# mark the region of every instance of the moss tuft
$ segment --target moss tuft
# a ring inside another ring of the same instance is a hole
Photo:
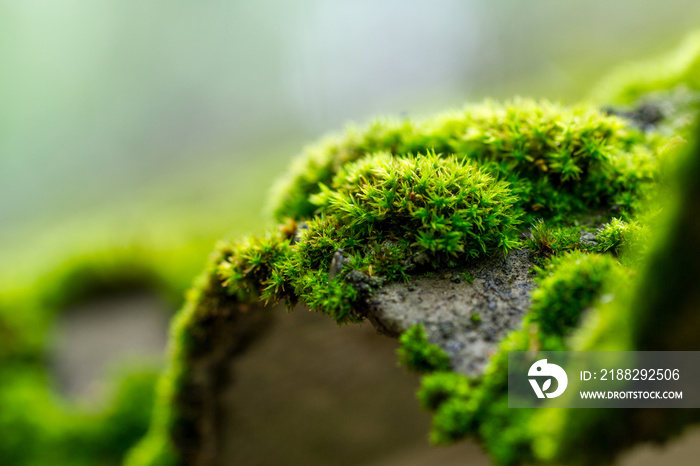
[[[613,257],[607,255],[589,254],[577,251],[556,257],[541,271],[538,288],[532,293],[532,304],[528,316],[528,320],[537,323],[542,339],[565,338],[578,323],[583,310],[594,303],[594,299],[598,296],[606,280],[610,279],[612,271],[620,267]],[[564,348],[552,348],[549,350],[561,350]]]
[[[321,185],[322,192],[311,197],[321,215],[339,225],[347,226],[342,232],[345,237],[362,244],[393,240],[405,249],[410,248],[419,253],[424,252],[436,258],[465,256],[472,258],[490,255],[497,251],[506,252],[518,245],[516,228],[520,213],[514,206],[516,200],[505,183],[497,181],[473,163],[461,161],[455,157],[438,157],[435,153],[399,158],[383,153],[366,157],[343,168],[334,178],[331,188]],[[314,236],[311,227],[307,238]]]
[[[638,177],[640,165],[649,152],[642,134],[617,117],[607,116],[592,107],[569,108],[526,100],[520,100],[504,105],[489,103],[445,114],[423,121],[378,120],[363,128],[352,127],[342,136],[325,140],[319,145],[309,148],[294,166],[290,176],[278,185],[274,208],[277,218],[309,219],[315,212],[312,195],[321,192],[321,185],[329,185],[344,165],[376,152],[386,152],[397,157],[434,150],[444,156],[452,155],[474,161],[497,177],[511,183],[511,187],[529,218],[542,217],[566,220],[566,215],[579,214],[602,208],[629,209],[629,196],[634,197],[648,179]]]
[[[437,409],[440,405],[450,398],[456,397],[461,398],[466,398],[470,392],[470,384],[469,380],[466,376],[450,372],[435,372],[424,376],[421,382],[421,387],[417,394],[420,404],[424,409],[433,410]]]
[[[532,225],[530,231],[530,237],[527,243],[529,249],[538,256],[542,258],[546,258],[550,256],[563,253],[579,247],[579,233],[577,228],[558,225],[549,225],[542,219],[537,219]]]
[[[441,348],[434,344],[429,343],[422,325],[415,325],[400,336],[399,340],[401,345],[397,352],[399,359],[399,363],[411,371],[418,372],[428,372],[449,370],[450,366],[450,358]]]

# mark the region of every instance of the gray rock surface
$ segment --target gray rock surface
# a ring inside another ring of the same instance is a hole
[[[439,345],[450,356],[452,369],[459,373],[474,375],[481,373],[489,359],[490,355],[509,331],[518,328],[530,305],[530,293],[535,288],[534,277],[529,271],[534,265],[526,249],[510,252],[507,257],[499,256],[482,261],[461,269],[450,269],[422,278],[411,278],[408,283],[392,283],[377,290],[367,301],[366,317],[380,333],[396,338],[415,324],[423,324],[429,342]]]

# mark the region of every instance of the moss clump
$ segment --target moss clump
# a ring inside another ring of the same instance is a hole
[[[552,350],[565,348],[555,348],[551,338],[565,338],[578,323],[583,310],[592,304],[595,297],[598,296],[606,280],[609,280],[613,269],[620,267],[612,257],[606,255],[586,254],[578,251],[562,256],[556,257],[541,271],[538,288],[532,293],[532,305],[527,319],[538,324],[541,339],[546,341]]]
[[[517,227],[521,213],[515,208],[515,200],[507,186],[471,163],[430,153],[423,155],[394,158],[387,154],[376,154],[347,165],[313,199],[318,211],[317,217],[306,222],[299,232],[277,231],[258,238],[251,238],[221,247],[222,260],[217,266],[217,274],[228,293],[240,301],[255,302],[258,298],[273,302],[284,300],[291,304],[301,300],[313,310],[328,314],[341,324],[361,319],[354,306],[359,298],[383,282],[405,278],[413,268],[433,268],[463,264],[467,261],[499,252],[504,253],[518,245]]]
[[[434,153],[396,158],[386,153],[366,157],[343,167],[335,177],[330,188],[322,185],[322,191],[311,199],[322,215],[338,224],[350,227],[344,233],[367,243],[376,243],[393,238],[404,250],[411,246],[417,253],[424,252],[436,258],[466,256],[472,258],[489,255],[497,251],[507,252],[518,244],[516,240],[519,211],[514,208],[516,200],[506,183],[499,182],[472,162],[462,161],[455,157],[439,157]]]
[[[446,156],[451,154],[474,161],[497,177],[510,182],[513,191],[529,218],[542,217],[566,220],[567,215],[614,207],[624,210],[630,209],[630,196],[635,197],[648,179],[649,171],[644,169],[650,162],[644,136],[617,117],[607,116],[592,107],[568,108],[546,103],[539,104],[527,100],[504,105],[489,103],[418,122],[385,120],[376,121],[365,128],[351,128],[342,136],[328,139],[319,145],[310,148],[295,165],[289,178],[279,185],[274,210],[278,219],[289,217],[300,219],[312,217],[315,211],[312,195],[320,191],[319,183],[327,185],[345,164],[375,152],[386,151],[397,157],[433,150]]]
[[[460,375],[450,372],[434,372],[436,373],[426,375],[421,382],[421,387],[417,395],[420,403],[424,409],[433,410],[437,409],[440,405],[450,398],[456,397],[465,398],[469,395],[470,389],[469,379],[465,376]]]
[[[700,197],[700,148],[698,140],[700,129],[696,128],[694,143],[682,154],[666,212],[654,221],[645,225],[618,225],[613,228],[621,237],[644,238],[638,249],[648,246],[643,262],[634,262],[638,273],[633,281],[629,279],[617,286],[614,293],[585,318],[581,328],[576,331],[572,345],[577,350],[634,351],[674,351],[697,350],[700,345],[697,329],[699,324],[698,317],[699,287],[700,225],[697,208]],[[574,462],[591,465],[612,463],[620,452],[641,441],[659,443],[675,438],[690,425],[700,422],[697,410],[570,410],[548,409],[539,413],[532,423],[535,452],[540,460],[562,464]],[[592,444],[599,446],[582,458],[575,454]],[[650,239],[647,230],[652,227],[656,234]]]
[[[399,359],[399,363],[411,371],[418,372],[428,372],[449,370],[450,366],[450,358],[441,348],[428,342],[424,329],[422,325],[415,325],[405,332],[399,339],[401,346],[397,351]]]
[[[285,282],[284,278],[279,275],[278,264],[290,253],[290,246],[289,235],[280,230],[260,237],[248,237],[234,243],[222,243],[219,252],[221,260],[216,262],[217,274],[222,280],[222,284],[226,289],[229,295],[234,296],[238,301],[254,303],[260,300],[274,300],[286,295]]]
[[[597,231],[596,238],[597,244],[594,249],[599,252],[610,252],[618,257],[626,250],[633,250],[639,253],[639,248],[645,248],[650,239],[648,227],[635,220],[629,221],[613,218],[610,222],[604,225]]]
[[[577,228],[558,225],[554,226],[546,223],[543,219],[537,219],[532,225],[529,232],[530,236],[527,242],[529,249],[539,257],[546,258],[556,254],[560,254],[579,247],[579,233]]]
[[[371,155],[344,167],[312,200],[317,207],[317,217],[308,222],[297,243],[291,247],[291,253],[279,264],[280,276],[286,277],[297,297],[315,309],[328,313],[341,322],[357,318],[351,308],[364,287],[352,285],[358,280],[366,287],[372,288],[373,278],[385,281],[404,279],[412,268],[420,266],[431,268],[456,265],[472,259],[510,250],[518,244],[516,228],[520,214],[514,206],[515,200],[505,183],[499,182],[476,166],[453,157],[439,157],[433,153],[396,159],[388,154]]]

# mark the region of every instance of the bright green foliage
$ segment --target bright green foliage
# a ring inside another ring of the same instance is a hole
[[[452,397],[441,403],[435,413],[433,421],[433,428],[430,435],[431,441],[435,444],[449,444],[463,437],[463,432],[468,432],[473,425],[474,416],[473,411],[475,406],[466,400],[459,397]]]
[[[626,239],[630,232],[630,228],[635,228],[637,222],[628,223],[614,217],[610,222],[600,229],[596,237],[598,244],[595,249],[603,253],[609,251],[616,255],[620,253]]]
[[[424,409],[435,410],[444,402],[448,399],[454,397],[464,398],[469,395],[470,387],[469,379],[465,376],[451,372],[435,372],[424,376],[421,382],[421,387],[417,395],[420,403]]]
[[[515,206],[516,201],[505,183],[494,180],[492,176],[476,167],[473,163],[431,154],[396,158],[386,154],[376,154],[347,165],[313,198],[319,216],[308,221],[300,232],[279,232],[222,246],[223,259],[217,266],[217,273],[229,294],[244,302],[254,302],[259,298],[271,301],[286,300],[291,303],[302,301],[312,309],[328,314],[341,323],[359,319],[352,307],[359,296],[357,285],[346,278],[351,271],[360,272],[361,285],[370,289],[386,281],[404,279],[421,256],[423,267],[453,266],[476,258],[510,250],[518,245],[517,234],[520,212]]]
[[[356,320],[353,305],[357,298],[357,291],[344,280],[330,278],[329,270],[334,253],[341,246],[325,235],[311,222],[309,227],[322,236],[313,240],[308,239],[311,229],[305,231],[293,246],[291,237],[281,231],[267,234],[261,238],[250,238],[231,244],[226,243],[220,246],[222,261],[216,265],[218,275],[228,294],[237,298],[240,302],[255,303],[259,297],[269,303],[284,300],[290,305],[302,300],[312,310],[326,313],[340,323],[348,322]]]
[[[442,115],[423,121],[376,121],[363,129],[351,128],[341,137],[327,139],[319,145],[310,148],[294,166],[290,177],[279,186],[274,209],[277,217],[309,218],[315,211],[311,196],[321,190],[319,183],[329,185],[341,166],[371,153],[384,151],[398,157],[432,150],[443,156],[454,155],[472,160],[499,178],[511,182],[511,188],[530,217],[552,217],[563,220],[567,214],[578,214],[597,209],[614,208],[627,209],[631,198],[649,181],[649,170],[642,169],[649,164],[648,150],[644,144],[644,136],[616,117],[606,116],[590,107],[566,108],[551,104],[524,100],[505,105],[490,103]]]
[[[645,224],[612,225],[612,237],[623,236],[623,258],[628,255],[629,245],[644,250],[644,262],[634,264],[637,274],[617,277],[615,288],[607,293],[603,303],[599,304],[584,318],[580,329],[573,335],[571,347],[575,350],[618,351],[667,351],[696,350],[698,346],[698,287],[700,247],[698,241],[700,229],[697,212],[700,195],[700,150],[696,136],[689,150],[682,152],[673,185],[676,190],[668,199],[664,214],[652,221],[644,217]],[[531,424],[534,452],[539,460],[559,464],[577,463],[594,465],[612,463],[620,452],[633,446],[642,439],[649,442],[664,442],[675,438],[691,425],[700,422],[697,410],[574,410],[549,409],[538,411]],[[598,446],[582,457],[578,454],[592,444]],[[624,244],[628,236],[632,238],[631,244]],[[654,236],[649,235],[648,229],[654,229]]]
[[[366,157],[346,166],[335,176],[330,188],[322,185],[322,191],[311,199],[322,214],[332,218],[339,224],[350,226],[344,233],[368,243],[375,243],[390,237],[401,245],[436,256],[466,256],[472,258],[491,254],[499,250],[505,252],[517,245],[516,228],[520,212],[513,207],[516,200],[505,183],[495,181],[490,175],[472,163],[461,161],[454,157],[441,158],[433,153],[396,159],[386,152]]]
[[[620,219],[614,218],[598,230],[596,237],[597,244],[595,250],[599,252],[610,252],[619,257],[624,252],[630,250],[634,251],[638,255],[647,249],[647,245],[650,240],[650,232],[648,228],[638,221],[624,221]],[[629,261],[629,257],[624,257],[625,261]]]
[[[598,296],[606,280],[610,279],[612,269],[618,266],[614,258],[606,255],[588,254],[577,251],[553,259],[542,271],[539,277],[539,286],[532,294],[532,305],[527,319],[533,322],[537,322],[542,338],[566,337],[578,322],[582,311],[593,303],[594,298]]]
[[[448,355],[438,346],[428,342],[424,329],[422,325],[415,325],[405,332],[399,339],[401,345],[397,352],[399,359],[399,363],[409,370],[417,372],[428,372],[449,370],[450,366],[450,360]]]
[[[359,320],[354,305],[362,292],[367,292],[386,281],[404,279],[413,268],[463,264],[476,258],[510,250],[518,245],[516,228],[520,214],[514,206],[516,201],[505,183],[495,181],[493,177],[469,163],[451,157],[443,158],[430,154],[397,159],[385,154],[372,155],[346,166],[314,199],[320,215],[306,222],[300,232],[280,231],[258,238],[251,238],[221,247],[222,260],[217,266],[217,274],[230,295],[244,302],[254,302],[259,298],[269,301],[305,302],[312,310],[326,313],[340,323]]]
[[[524,320],[522,329],[511,333],[502,343],[482,376],[471,378],[460,374],[435,372],[423,378],[418,397],[423,407],[435,412],[431,434],[434,443],[450,443],[469,434],[484,442],[496,463],[505,464],[534,460],[534,454],[531,449],[533,432],[529,427],[533,412],[529,410],[507,409],[507,355],[509,351],[541,350],[555,351],[568,349],[567,338],[578,324],[582,314],[589,308],[596,305],[601,297],[621,283],[627,283],[623,278],[629,273],[609,255],[587,254],[581,251],[575,251],[553,258],[544,269],[539,269],[537,290],[533,293],[531,309]]]
[[[475,258],[509,250],[518,244],[516,227],[520,213],[514,208],[515,200],[507,187],[473,165],[451,157],[443,158],[431,153],[398,159],[386,154],[373,155],[347,165],[333,179],[330,186],[322,186],[322,192],[312,197],[320,216],[307,222],[307,227],[280,266],[280,275],[288,280],[297,297],[315,309],[328,313],[340,322],[353,320],[352,306],[359,293],[343,279],[352,270],[362,272],[367,286],[375,286],[380,281],[402,279],[411,271],[413,258],[423,256],[431,267],[460,264]],[[338,251],[345,263],[336,278],[329,272]]]
[[[220,250],[223,259],[217,264],[217,272],[228,292],[242,302],[257,302],[259,298],[278,300],[277,296],[283,296],[285,292],[285,281],[278,275],[275,266],[290,252],[290,245],[284,236],[283,232],[279,231],[259,237],[249,237],[236,242],[221,243]],[[265,291],[260,290],[262,286],[267,287]]]
[[[573,249],[579,247],[579,233],[576,227],[557,226],[547,225],[543,219],[538,219],[532,225],[530,232],[531,236],[528,241],[528,245],[529,249],[539,256],[548,257],[554,254],[559,254]]]
[[[634,220],[627,221],[614,217],[595,231],[590,227],[585,229],[575,226],[567,226],[538,219],[531,225],[529,238],[526,243],[528,247],[535,255],[535,262],[539,265],[544,265],[550,257],[573,251],[580,251],[604,253],[608,252],[616,256],[626,265],[631,265],[633,261],[638,262],[639,257],[632,257],[628,255],[623,256],[623,251],[634,250],[637,256],[646,248],[645,243],[649,241],[649,230],[638,221]],[[590,232],[594,232],[595,240],[581,241],[581,234],[584,230]]]
[[[0,461],[4,464],[19,466],[41,464],[64,465],[81,465],[112,464],[118,462],[129,448],[146,433],[154,396],[153,386],[156,379],[156,370],[151,370],[131,373],[119,381],[116,395],[111,406],[102,412],[94,412],[66,403],[57,403],[46,376],[41,369],[7,363],[0,372],[0,431],[4,432],[0,446]]]
[[[188,371],[196,357],[212,347],[219,326],[260,301],[302,303],[343,323],[363,320],[361,303],[381,285],[447,267],[459,267],[518,247],[522,226],[533,222],[529,247],[539,255],[542,292],[533,296],[533,307],[520,330],[512,333],[503,343],[482,377],[473,379],[449,372],[449,358],[441,349],[427,342],[423,327],[414,327],[401,337],[400,361],[412,370],[428,372],[419,395],[422,405],[435,412],[431,439],[445,444],[470,434],[480,439],[499,462],[508,463],[518,458],[532,458],[530,433],[525,426],[530,414],[508,410],[505,396],[508,349],[562,349],[584,310],[596,303],[608,278],[621,270],[612,257],[584,253],[592,248],[579,242],[579,231],[616,216],[625,219],[635,212],[657,177],[656,143],[618,117],[607,116],[590,107],[568,108],[527,100],[501,106],[491,103],[419,122],[378,121],[361,130],[351,128],[343,137],[330,139],[307,151],[277,195],[276,216],[286,223],[265,235],[221,244],[173,323],[173,351],[169,368],[162,380],[150,432],[129,457],[128,466],[172,464],[178,461],[177,436],[193,435],[198,423],[181,393],[192,389],[193,375]],[[479,325],[479,316],[473,315],[471,325]]]

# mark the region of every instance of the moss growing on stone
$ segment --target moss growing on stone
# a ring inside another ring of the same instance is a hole
[[[420,389],[418,393],[418,398],[422,408],[429,410],[435,410],[448,399],[453,397],[466,398],[470,392],[469,378],[450,372],[436,372],[425,376],[422,380]]]
[[[419,395],[422,404],[435,412],[431,437],[436,443],[449,443],[470,434],[479,438],[498,462],[533,459],[531,431],[526,427],[530,414],[508,410],[505,396],[507,351],[517,349],[564,349],[584,310],[595,304],[610,280],[625,272],[611,255],[588,254],[599,244],[601,250],[614,250],[620,227],[616,222],[602,228],[599,242],[583,239],[581,231],[589,233],[614,218],[630,219],[648,195],[659,171],[655,154],[659,143],[619,117],[606,115],[591,107],[568,108],[546,103],[516,101],[502,106],[491,103],[421,121],[378,121],[363,129],[350,129],[344,136],[327,140],[306,152],[276,193],[275,212],[281,226],[261,236],[221,244],[173,324],[170,367],[162,379],[151,431],[128,459],[131,466],[203,461],[201,455],[217,450],[206,439],[213,386],[209,373],[218,360],[244,350],[254,334],[264,327],[265,313],[258,303],[301,303],[342,323],[362,321],[374,291],[387,284],[448,267],[458,269],[521,246],[520,237],[531,223],[529,247],[540,256],[539,287],[521,329],[508,335],[480,378],[449,372],[449,356],[428,341],[421,327],[412,328],[402,338],[401,360],[410,368],[428,372]]]
[[[582,311],[593,303],[606,281],[610,279],[613,270],[621,268],[612,257],[606,255],[588,254],[578,251],[553,258],[540,273],[538,288],[532,293],[532,305],[525,323],[537,323],[540,339],[552,350],[564,349],[564,345],[549,339],[556,338],[565,338],[579,322]]]
[[[302,301],[313,310],[327,313],[340,323],[362,320],[354,305],[360,297],[386,281],[403,279],[414,269],[457,265],[473,259],[506,252],[518,245],[517,230],[521,213],[515,206],[516,200],[505,183],[496,181],[493,177],[470,162],[430,154],[395,158],[387,154],[372,155],[346,166],[313,199],[319,214],[294,232],[276,231],[260,238],[251,238],[221,247],[222,260],[216,267],[217,273],[228,293],[243,302],[254,302],[259,298],[271,301],[285,300],[291,303]]]
[[[622,251],[623,247],[627,247],[634,246],[636,242],[634,236],[637,231],[640,227],[636,221],[626,222],[620,219],[614,218],[597,231],[596,238],[597,244],[595,249],[600,252],[611,252],[618,256]]]
[[[591,107],[566,108],[551,104],[522,100],[503,105],[489,103],[442,115],[422,121],[377,120],[364,128],[352,127],[342,136],[326,139],[319,145],[309,148],[295,164],[289,177],[278,186],[273,209],[278,220],[287,217],[302,219],[314,216],[313,195],[321,190],[319,183],[328,185],[342,165],[378,151],[385,151],[399,157],[432,150],[441,155],[453,155],[474,161],[497,177],[510,182],[513,194],[519,198],[519,203],[530,217],[552,217],[563,221],[567,215],[589,213],[594,210],[615,207],[627,212],[631,201],[649,179],[649,153],[643,135],[617,117],[605,115]]]
[[[322,192],[310,198],[322,216],[349,227],[344,233],[360,242],[371,243],[393,240],[402,249],[412,248],[416,253],[425,253],[442,262],[461,256],[472,258],[487,256],[497,251],[507,252],[518,244],[516,237],[520,213],[514,206],[517,200],[506,183],[499,182],[472,162],[462,161],[455,157],[439,157],[434,152],[397,158],[385,153],[365,157],[342,168],[328,187],[321,185]]]
[[[558,351],[568,349],[567,339],[578,324],[585,310],[596,305],[598,299],[617,284],[624,281],[628,271],[609,255],[590,254],[580,251],[574,251],[554,258],[545,268],[539,270],[538,277],[539,286],[533,294],[531,308],[524,320],[521,329],[510,334],[502,343],[482,376],[474,377],[448,372],[431,374],[424,377],[418,395],[423,407],[435,412],[431,434],[432,441],[439,444],[449,443],[467,436],[475,437],[486,445],[494,460],[500,464],[534,461],[536,456],[532,449],[533,435],[528,426],[534,414],[529,410],[507,409],[507,355],[509,351],[525,351],[529,350]]]
[[[698,187],[700,176],[700,148],[697,135],[692,145],[686,150],[680,159],[669,205],[664,215],[652,223],[656,234],[645,240],[650,244],[644,260],[635,267],[638,273],[618,282],[603,304],[597,305],[573,336],[572,347],[577,350],[642,351],[685,351],[699,349],[697,307],[700,246],[698,242],[700,227],[696,211],[700,194]],[[575,461],[582,464],[604,464],[612,462],[621,451],[643,441],[660,443],[676,437],[689,425],[700,422],[700,417],[695,410],[565,410],[550,409],[541,411],[532,424],[534,453],[543,461],[562,463]],[[575,453],[593,442],[600,446],[584,457],[578,457]]]

